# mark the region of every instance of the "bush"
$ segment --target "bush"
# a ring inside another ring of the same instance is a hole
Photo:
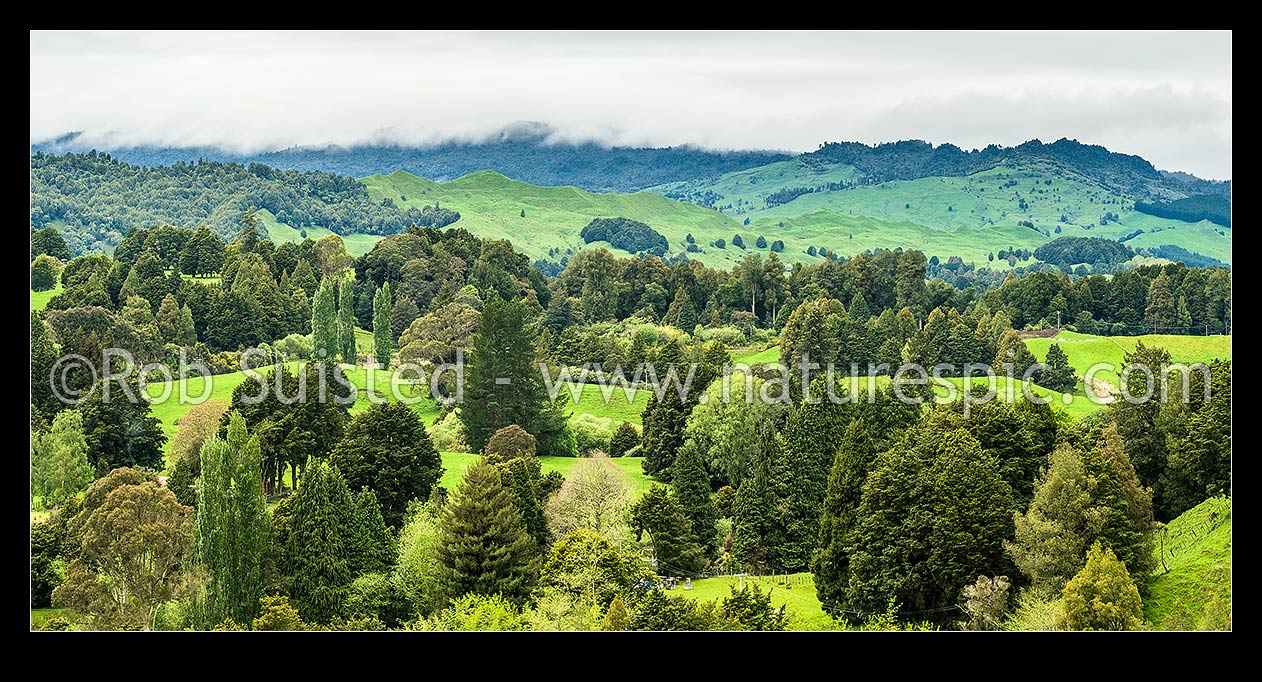
[[[581,413],[576,415],[569,420],[569,426],[574,435],[577,454],[583,456],[593,450],[608,451],[611,446],[611,440],[613,433],[612,419],[600,417],[585,413]]]
[[[276,342],[275,346],[275,350],[281,354],[285,360],[303,360],[311,358],[313,347],[310,335],[291,334]]]
[[[619,457],[623,456],[631,449],[639,445],[641,436],[639,431],[635,426],[628,422],[624,421],[618,427],[612,435],[609,442],[608,451],[610,457]]]
[[[580,235],[586,243],[601,241],[607,241],[614,247],[633,253],[644,252],[663,257],[669,248],[669,244],[665,237],[645,223],[621,217],[595,219],[581,230]]]
[[[487,442],[484,451],[487,461],[509,461],[513,459],[525,457],[535,457],[537,445],[536,438],[516,424],[511,424],[496,431]]]
[[[705,328],[698,334],[698,339],[702,341],[718,341],[730,346],[741,345],[745,343],[747,339],[745,332],[735,326],[729,326]]]
[[[469,452],[469,448],[466,442],[463,425],[458,416],[457,411],[453,410],[446,415],[439,423],[427,428],[429,435],[436,449],[441,452]]]
[[[517,608],[510,602],[498,595],[490,596],[468,594],[454,600],[450,606],[432,617],[416,624],[417,630],[444,631],[512,631],[525,630],[528,626]]]
[[[1089,551],[1086,563],[1082,570],[1066,584],[1063,593],[1063,613],[1058,623],[1070,630],[1137,630],[1142,626],[1143,618],[1141,597],[1124,563],[1119,560],[1110,548],[1104,549],[1098,539]]]

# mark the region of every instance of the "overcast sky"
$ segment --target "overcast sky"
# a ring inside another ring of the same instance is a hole
[[[561,139],[593,139],[619,144],[813,150],[824,140],[886,141],[916,138],[968,148],[1068,137],[1145,157],[1158,167],[1217,179],[1231,177],[1231,33],[736,33],[456,33],[296,32],[118,33],[32,32],[31,37],[31,142],[78,130],[100,145],[139,143],[224,146],[245,151],[309,144],[478,138],[518,121],[547,122]]]

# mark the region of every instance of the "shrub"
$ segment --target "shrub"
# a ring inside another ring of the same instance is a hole
[[[618,427],[611,436],[609,443],[608,452],[611,457],[620,457],[625,455],[628,451],[637,446],[640,442],[640,432],[635,426],[628,422],[624,421]]]
[[[576,415],[569,420],[569,425],[574,435],[577,453],[582,456],[593,450],[608,451],[611,446],[611,440],[613,433],[612,419],[600,417],[585,413],[581,413]]]

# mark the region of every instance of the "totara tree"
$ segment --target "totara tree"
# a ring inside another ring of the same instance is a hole
[[[465,403],[478,408],[460,410],[468,445],[475,451],[482,451],[490,437],[499,429],[514,423],[539,439],[540,450],[547,452],[564,425],[546,392],[534,362],[533,333],[528,324],[528,309],[519,301],[506,301],[494,297],[484,304],[480,325],[473,339],[473,347],[466,364]]]
[[[134,466],[159,469],[163,462],[163,447],[167,439],[161,428],[161,422],[152,415],[151,405],[135,383],[129,383],[130,398],[118,383],[113,383],[108,401],[105,397],[105,391],[98,389],[82,404],[83,426],[88,446],[88,460],[98,469],[103,468],[103,462],[113,465]]]
[[[1058,620],[1058,626],[1071,630],[1138,630],[1143,625],[1143,604],[1139,593],[1124,563],[1097,541],[1089,550],[1084,567],[1065,586],[1063,593],[1062,614]]]
[[[343,474],[352,490],[366,487],[375,492],[386,525],[401,529],[408,503],[413,500],[427,500],[443,471],[442,462],[420,418],[408,405],[402,403],[380,402],[355,415],[346,426],[341,438],[332,448],[329,461]]]
[[[700,447],[695,440],[689,440],[682,447],[674,463],[672,481],[672,486],[675,496],[691,523],[694,539],[706,552],[712,554],[716,551],[718,542],[716,527],[717,515],[711,496],[710,477],[703,462]]]
[[[629,451],[640,444],[640,432],[635,426],[628,422],[623,421],[614,432],[610,438],[609,449],[608,453],[610,457],[620,457],[624,455]]]
[[[909,433],[898,446],[879,455],[864,485],[856,523],[849,546],[849,592],[846,598],[854,609],[882,613],[892,600],[905,609],[915,611],[941,609],[958,604],[962,589],[979,575],[1007,574],[1003,541],[1012,537],[1012,491],[999,474],[997,462],[966,429],[955,429],[944,434],[923,425]],[[938,619],[945,617],[945,611],[933,611]]]
[[[653,550],[657,572],[664,575],[697,576],[704,567],[705,562],[703,549],[694,538],[692,525],[682,506],[672,493],[659,484],[655,484],[629,509],[629,516],[637,541],[647,532]]]
[[[393,564],[395,557],[395,542],[383,519],[382,508],[375,493],[366,487],[351,497],[352,511],[346,536],[352,574],[361,577],[367,574],[382,574]]]
[[[850,535],[856,524],[865,479],[877,455],[861,420],[854,420],[848,426],[836,451],[828,477],[827,493],[820,518],[819,537],[811,565],[817,595],[826,612],[833,613],[848,607],[849,555]]]
[[[1190,408],[1168,438],[1168,462],[1162,479],[1164,516],[1174,518],[1208,498],[1218,495],[1231,495],[1231,361],[1214,361],[1210,367],[1210,400]]]
[[[1046,388],[1063,393],[1067,393],[1073,390],[1077,382],[1075,370],[1070,364],[1067,357],[1058,344],[1053,343],[1049,346],[1044,363],[1047,367],[1034,375],[1033,380],[1038,384]]]
[[[784,454],[775,477],[784,484],[778,495],[777,505],[784,534],[775,551],[777,564],[785,571],[809,570],[811,559],[820,536],[821,515],[823,511],[833,459],[847,432],[847,405],[832,402],[826,394],[825,382],[817,380],[812,387],[812,398],[821,401],[817,403],[801,401],[790,409],[784,432]]]
[[[752,463],[750,475],[740,483],[733,506],[733,517],[731,553],[741,567],[746,571],[762,572],[773,568],[773,547],[781,530],[777,522],[775,505],[778,485],[772,480],[775,473],[779,473],[777,463],[783,456],[781,438],[772,430],[767,430],[758,435],[756,460]]]
[[[444,591],[451,598],[472,594],[488,596],[499,595],[519,604],[527,598],[535,578],[538,550],[525,528],[514,501],[513,492],[504,485],[499,468],[487,463],[478,463],[471,467],[443,510],[436,550],[436,562],[439,567]]]
[[[344,478],[326,462],[316,461],[308,465],[301,485],[293,497],[286,514],[272,522],[285,530],[284,565],[281,569],[287,578],[289,597],[302,618],[309,622],[326,623],[339,614],[346,591],[353,580],[351,534],[353,515],[353,500]]]

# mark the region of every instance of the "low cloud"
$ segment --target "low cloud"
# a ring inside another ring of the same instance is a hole
[[[216,145],[245,152],[301,145],[391,142],[418,144],[450,139],[480,140],[518,121],[544,121],[555,139],[656,146],[690,144],[719,149],[759,148],[809,151],[825,140],[886,141],[911,137],[972,147],[1069,137],[1146,157],[1157,166],[1220,179],[1231,175],[1231,33],[1150,34],[960,33],[359,33],[88,33],[36,32],[31,34],[31,142],[78,130],[102,147],[127,144]]]

